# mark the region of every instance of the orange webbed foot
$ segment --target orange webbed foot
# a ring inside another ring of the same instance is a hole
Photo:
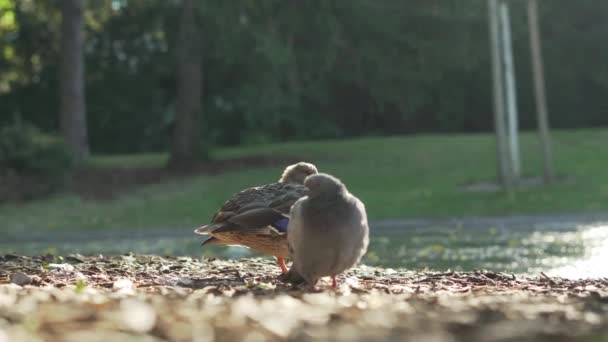
[[[289,271],[288,270],[285,264],[284,260],[285,259],[281,257],[277,257],[277,262],[280,267],[283,274],[285,274]]]

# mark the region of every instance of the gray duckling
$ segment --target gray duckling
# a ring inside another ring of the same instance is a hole
[[[365,206],[359,199],[351,194],[340,180],[328,174],[320,173],[306,178],[304,184],[309,190],[308,195],[298,200],[292,207],[288,229],[289,254],[293,262],[291,270],[285,275],[284,279],[294,282],[303,280],[310,286],[314,287],[319,278],[326,276],[332,277],[332,287],[336,287],[336,275],[340,274],[358,263],[367,250],[369,239],[369,230]]]
[[[288,257],[287,231],[290,209],[294,202],[307,194],[308,190],[303,184],[305,178],[318,172],[313,164],[300,162],[289,166],[284,171],[278,182],[250,188],[240,191],[228,200],[224,204],[215,214],[209,224],[196,229],[194,233],[211,236],[201,245],[236,245],[250,248],[258,252],[275,256],[283,273],[288,272],[283,259]]]

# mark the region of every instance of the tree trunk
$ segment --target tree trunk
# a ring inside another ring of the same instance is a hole
[[[61,109],[60,124],[64,138],[77,162],[81,161],[89,156],[89,149],[87,129],[84,76],[83,44],[84,40],[83,19],[84,5],[83,0],[62,0],[62,32],[61,69]]]
[[[511,170],[514,182],[517,183],[521,175],[521,163],[519,143],[519,133],[516,86],[511,30],[509,9],[507,1],[502,0],[499,7],[502,32],[502,52],[504,63],[505,87],[507,123],[508,141]]]
[[[498,17],[498,7],[497,0],[488,0],[488,12],[490,35],[490,48],[492,59],[494,111],[494,120],[496,136],[498,174],[499,181],[502,185],[504,190],[511,191],[513,183],[511,168],[509,164],[508,149],[506,138],[505,116],[504,105],[504,91],[503,74],[501,65],[499,29],[500,27]]]
[[[551,183],[555,177],[555,172],[553,166],[553,160],[550,136],[549,133],[548,112],[547,107],[544,76],[543,71],[543,62],[541,48],[541,43],[538,19],[538,6],[536,0],[528,0],[528,15],[530,38],[532,63],[533,71],[535,98],[537,109],[537,117],[539,133],[542,147],[544,164],[544,177],[545,183]]]
[[[191,0],[183,0],[182,4],[176,50],[177,58],[177,90],[176,109],[171,152],[169,167],[173,169],[183,169],[193,166],[198,156],[200,144],[198,130],[198,118],[202,110],[201,100],[202,92],[202,50],[201,33],[196,18],[196,8]]]

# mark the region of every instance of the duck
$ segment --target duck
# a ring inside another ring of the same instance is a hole
[[[297,200],[291,210],[291,217],[288,227],[288,251],[293,262],[291,268],[284,278],[290,280],[303,279],[308,287],[314,288],[318,280],[322,277],[328,276],[332,278],[332,287],[337,288],[336,276],[356,265],[366,253],[369,242],[369,229],[366,210],[362,201],[350,193],[342,181],[331,175],[323,173],[319,173],[305,178],[304,184],[309,190],[308,194]]]
[[[277,182],[245,189],[233,195],[213,216],[210,223],[196,229],[193,233],[210,236],[200,246],[218,245],[247,247],[260,253],[275,256],[282,273],[288,273],[284,260],[289,257],[287,238],[287,231],[291,206],[299,199],[307,194],[308,190],[303,184],[307,177],[318,173],[316,166],[306,162],[299,162],[285,168],[281,176]]]

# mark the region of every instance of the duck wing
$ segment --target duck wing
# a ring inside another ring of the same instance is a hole
[[[307,193],[307,188],[300,184],[286,183],[273,183],[265,185],[246,189],[234,195],[231,199],[227,200],[224,204],[214,215],[211,223],[195,230],[196,234],[212,234],[225,232],[246,231],[261,233],[261,229],[268,233],[275,233],[285,229],[283,222],[275,228],[271,227],[276,223],[288,216],[292,204]],[[268,229],[275,231],[269,232]]]

